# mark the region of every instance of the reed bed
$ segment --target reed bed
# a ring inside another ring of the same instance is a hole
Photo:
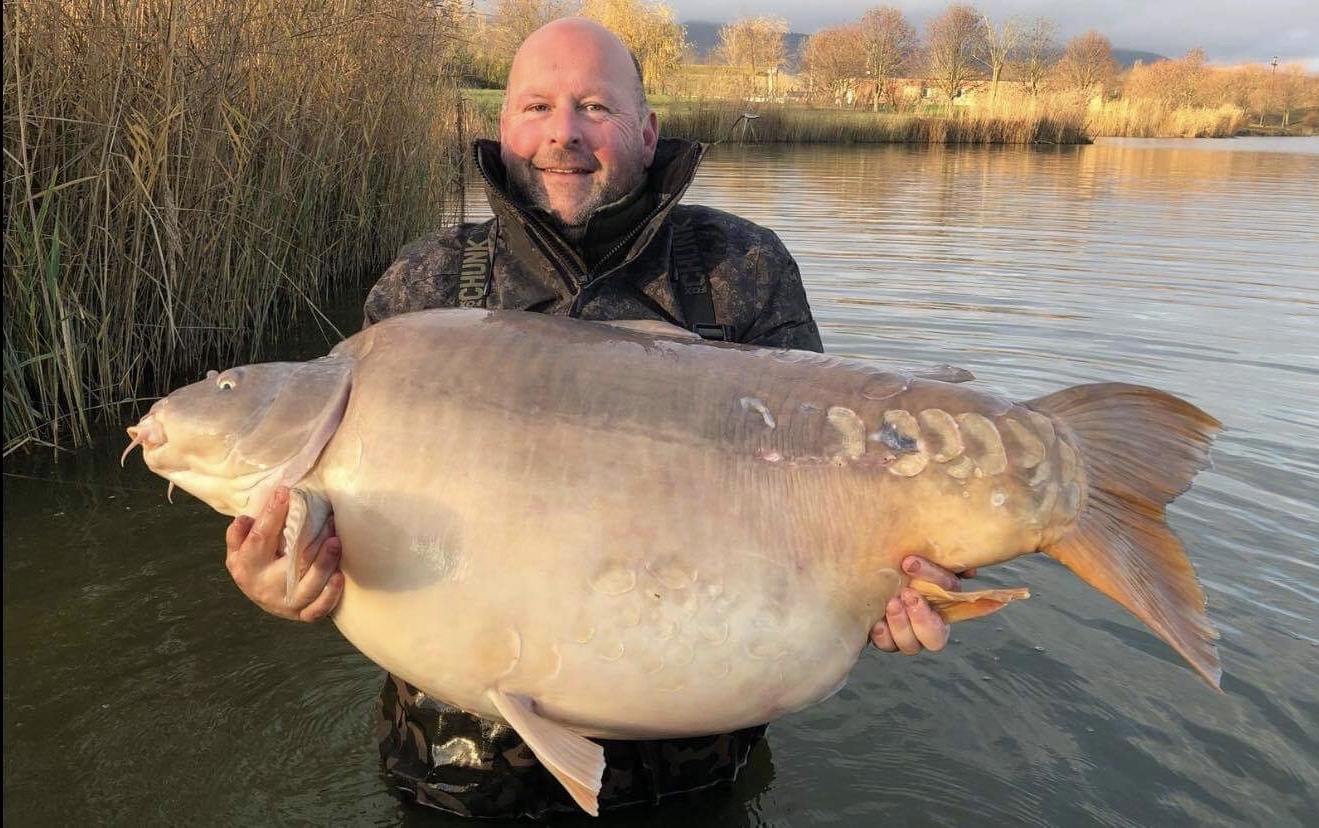
[[[1011,113],[959,106],[952,114],[901,114],[799,106],[711,101],[676,102],[660,109],[661,133],[704,141],[784,143],[841,143],[1011,144],[1064,143],[1088,143],[1081,120],[1043,111]]]
[[[4,452],[26,445],[74,446],[87,438],[96,412],[122,419],[121,402],[160,393],[182,378],[195,378],[203,369],[251,360],[327,296],[353,289],[379,274],[400,244],[439,222],[459,184],[461,138],[455,134],[457,94],[447,83],[447,29],[428,0],[16,0],[3,5],[4,161],[6,224],[3,286]]]
[[[1141,98],[1124,98],[1091,105],[1087,120],[1088,128],[1095,136],[1124,137],[1181,137],[1186,138],[1229,137],[1240,133],[1249,121],[1249,114],[1238,106],[1228,104],[1212,107],[1169,107],[1161,101]]]

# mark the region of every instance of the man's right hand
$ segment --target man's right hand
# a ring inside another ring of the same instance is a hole
[[[323,530],[299,556],[294,594],[291,602],[285,602],[287,561],[279,548],[288,509],[288,489],[281,487],[274,492],[265,508],[256,518],[240,515],[231,524],[226,533],[226,567],[241,591],[263,610],[278,617],[309,622],[321,619],[332,611],[342,596],[345,577],[339,569],[341,544],[335,533],[332,515]]]

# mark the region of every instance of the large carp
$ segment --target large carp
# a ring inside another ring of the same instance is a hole
[[[590,737],[651,739],[717,733],[762,723],[826,698],[843,684],[889,600],[907,582],[898,562],[912,552],[957,571],[1043,550],[1134,613],[1216,686],[1221,673],[1202,594],[1183,549],[1164,521],[1165,507],[1204,465],[1217,422],[1194,406],[1155,389],[1120,384],[1087,384],[1019,404],[956,382],[965,372],[904,373],[811,353],[709,343],[636,326],[592,323],[528,313],[439,309],[391,318],[354,335],[317,361],[235,367],[162,398],[129,433],[151,469],[227,515],[257,514],[277,485],[295,486],[285,538],[294,552],[316,535],[331,509],[343,548],[344,593],[333,619],[348,640],[378,664],[434,696],[483,716],[507,721],[585,809],[594,814],[604,758]],[[946,619],[954,621],[994,610],[1026,590],[950,593],[916,583]]]

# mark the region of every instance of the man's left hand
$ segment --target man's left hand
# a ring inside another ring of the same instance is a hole
[[[886,607],[885,616],[871,629],[871,641],[879,650],[914,655],[926,650],[937,652],[943,649],[949,639],[950,627],[915,589],[908,586],[901,589],[898,595],[891,599]],[[920,580],[934,583],[949,591],[958,591],[962,587],[959,576],[919,556],[911,555],[903,559],[902,568],[912,581]],[[962,577],[974,577],[974,569],[961,573]]]

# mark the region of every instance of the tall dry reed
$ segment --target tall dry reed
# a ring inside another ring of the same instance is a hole
[[[4,158],[6,227],[4,257],[4,441],[6,453],[23,444],[75,445],[87,436],[95,410],[116,415],[119,401],[158,393],[205,368],[253,359],[302,311],[379,273],[400,244],[438,222],[456,184],[458,149],[452,130],[455,93],[446,84],[447,27],[430,0],[16,0],[4,4]]]
[[[808,143],[868,143],[987,144],[1088,143],[1080,118],[1070,114],[1046,111],[998,112],[961,107],[951,115],[901,114],[774,104],[748,104],[715,100],[678,102],[659,107],[662,134],[704,141]]]
[[[1249,117],[1245,110],[1230,103],[1214,107],[1170,107],[1160,101],[1143,98],[1124,98],[1117,100],[1091,103],[1088,116],[1088,127],[1095,136],[1128,137],[1166,137],[1179,138],[1229,137],[1238,133],[1248,123]]]

